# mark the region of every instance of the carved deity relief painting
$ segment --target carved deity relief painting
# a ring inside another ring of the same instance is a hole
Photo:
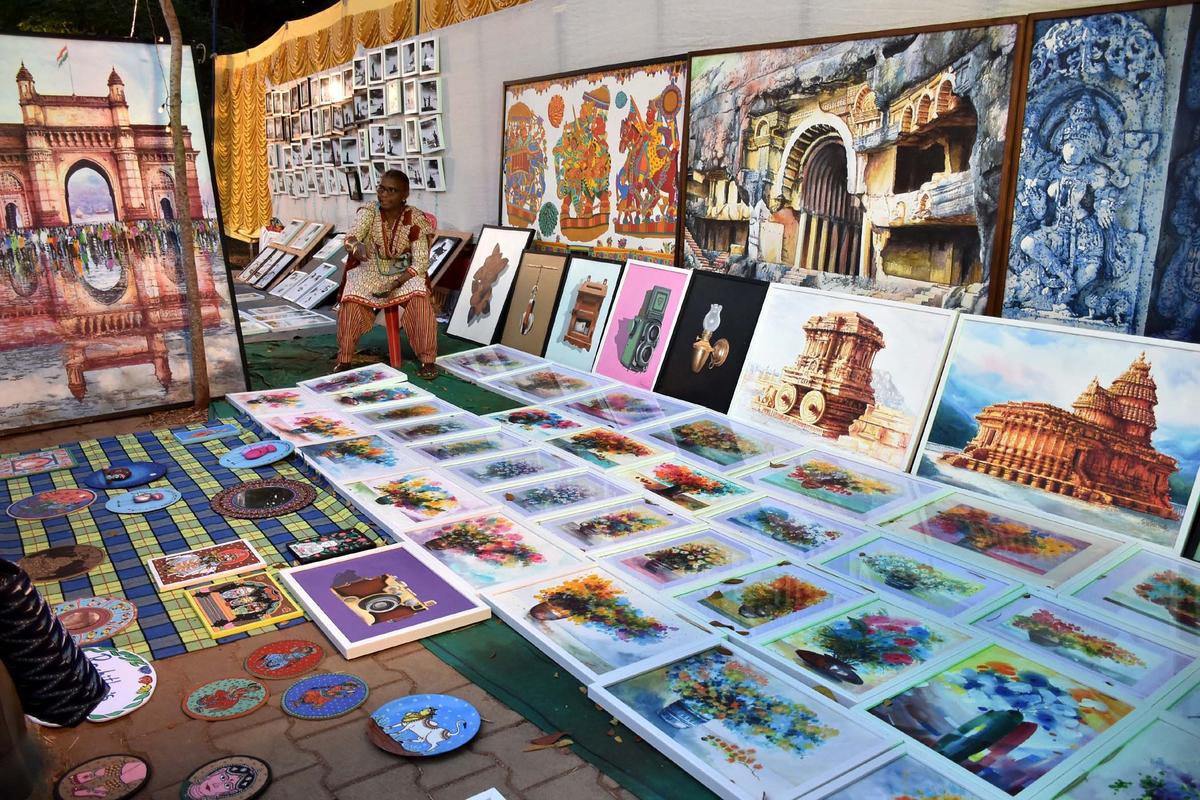
[[[920,476],[1167,548],[1178,549],[1196,507],[1195,484],[1200,465],[1200,438],[1195,413],[1197,352],[1187,347],[1034,324],[967,318],[959,320],[917,467]]]
[[[994,261],[1018,25],[999,25],[701,55],[692,58],[683,265],[766,280],[976,312],[986,309]]]
[[[1003,316],[1190,341],[1200,341],[1200,256],[1196,246],[1200,225],[1196,191],[1200,181],[1200,57],[1193,52],[1197,23],[1192,4],[1038,21],[1034,29],[1003,309]]]
[[[506,84],[500,214],[501,224],[533,229],[539,248],[561,253],[584,246],[594,255],[615,260],[631,256],[666,264],[673,264],[679,196],[679,163],[688,68],[685,61],[666,61]]]
[[[199,299],[213,397],[245,390],[245,375],[216,215],[216,205],[192,63],[186,58],[181,79],[186,175],[176,175],[168,116],[162,108],[170,48],[128,43],[0,36],[0,199],[0,431],[147,409],[191,400],[188,299],[179,244],[175,182],[186,181],[194,226]]]

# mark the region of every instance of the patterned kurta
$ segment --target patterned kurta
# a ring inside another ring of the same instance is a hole
[[[348,235],[356,238],[366,246],[366,259],[347,273],[342,302],[354,302],[377,309],[402,304],[414,296],[426,296],[430,293],[427,278],[432,227],[426,215],[416,207],[406,206],[395,225],[385,225],[378,206],[373,204],[362,208]],[[404,272],[411,267],[417,274],[401,284]]]

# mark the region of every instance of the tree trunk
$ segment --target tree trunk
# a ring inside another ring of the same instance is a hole
[[[160,0],[161,9],[169,32],[171,51],[170,75],[169,115],[174,152],[174,199],[179,243],[188,302],[190,355],[195,409],[206,409],[210,402],[210,390],[203,330],[204,326],[196,266],[193,222],[191,217],[186,154],[183,133],[181,105],[182,35],[172,0]]]

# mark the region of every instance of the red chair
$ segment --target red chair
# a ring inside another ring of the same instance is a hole
[[[384,309],[384,326],[387,334],[389,353],[389,362],[393,367],[400,368],[402,363],[402,353],[400,336],[401,330],[400,322],[402,309],[398,306],[389,306]],[[427,212],[423,212],[429,222],[432,231],[437,231],[437,217]],[[428,244],[431,248],[435,237],[430,233]]]

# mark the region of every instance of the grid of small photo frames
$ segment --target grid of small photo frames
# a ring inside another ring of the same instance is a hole
[[[385,171],[396,168],[408,175],[412,190],[443,192],[447,187],[444,159],[446,152],[442,120],[446,101],[440,69],[440,44],[436,35],[398,41],[379,48],[360,51],[349,63],[267,90],[265,118],[270,189],[273,195],[297,198],[348,195],[353,202],[374,194],[379,181]]]

